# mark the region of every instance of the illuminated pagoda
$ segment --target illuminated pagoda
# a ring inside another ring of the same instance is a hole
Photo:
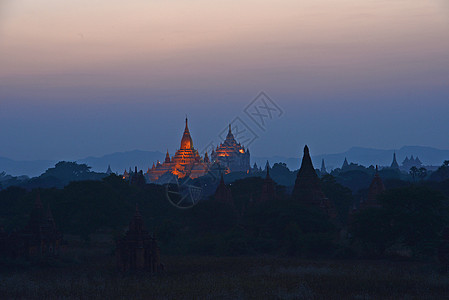
[[[249,172],[250,168],[250,154],[249,149],[247,149],[235,140],[234,136],[231,130],[231,125],[229,125],[229,130],[227,135],[225,141],[218,146],[212,151],[211,155],[211,159],[213,163],[217,163],[226,169],[225,173],[236,172]]]
[[[197,151],[193,146],[193,142],[188,127],[188,119],[186,118],[185,130],[182,137],[180,150],[176,151],[175,156],[171,157],[169,156],[168,149],[163,164],[158,161],[156,165],[153,164],[152,168],[148,172],[148,179],[153,182],[156,181],[166,174],[171,174],[181,178],[188,176],[191,178],[197,178],[207,173],[209,166],[209,164],[202,159]],[[206,161],[208,161],[207,157]]]

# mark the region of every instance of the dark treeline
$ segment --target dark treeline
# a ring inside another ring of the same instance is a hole
[[[305,257],[378,257],[435,258],[441,241],[441,232],[448,223],[448,212],[449,180],[411,182],[398,179],[386,184],[388,190],[378,197],[382,208],[371,208],[351,213],[353,207],[357,200],[349,188],[343,187],[333,175],[322,176],[321,185],[325,194],[334,204],[338,214],[336,219],[331,219],[319,209],[307,207],[291,199],[289,188],[280,185],[276,185],[276,199],[260,203],[256,201],[260,195],[263,179],[259,177],[250,177],[234,181],[229,185],[234,205],[215,201],[212,196],[189,209],[179,209],[170,204],[166,195],[166,186],[149,184],[139,187],[133,186],[113,174],[101,180],[89,180],[72,182],[60,189],[54,188],[29,190],[12,186],[0,192],[0,224],[8,231],[21,228],[27,221],[38,191],[43,203],[51,208],[57,225],[64,234],[80,236],[87,244],[94,234],[101,233],[117,237],[124,233],[137,203],[147,228],[155,234],[160,243],[162,252],[166,254],[249,255],[272,254]],[[225,178],[228,182],[233,178],[231,174]]]

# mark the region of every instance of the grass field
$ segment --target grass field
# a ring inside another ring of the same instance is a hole
[[[63,258],[46,266],[3,267],[0,271],[0,299],[29,299],[33,298],[48,299],[149,299],[314,299],[440,299],[449,298],[449,275],[439,275],[434,265],[426,263],[346,260],[347,261],[307,260],[287,258],[259,257],[162,257],[166,270],[164,274],[153,276],[146,274],[121,274],[116,272],[113,257],[109,248],[99,248],[91,249],[82,248],[74,250],[67,250]]]

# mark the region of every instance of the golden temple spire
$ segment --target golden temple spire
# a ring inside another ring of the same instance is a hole
[[[188,127],[188,120],[186,116],[186,122],[185,129],[181,142],[181,149],[193,149],[193,142],[191,137],[190,134]]]

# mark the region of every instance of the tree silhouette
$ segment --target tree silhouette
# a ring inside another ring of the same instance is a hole
[[[428,173],[426,168],[422,167],[420,169],[419,167],[418,173],[418,177],[422,180],[423,180],[427,177]]]
[[[412,177],[412,178],[415,183],[416,178],[419,173],[419,171],[417,167],[413,166],[412,168],[411,166],[409,173]]]

